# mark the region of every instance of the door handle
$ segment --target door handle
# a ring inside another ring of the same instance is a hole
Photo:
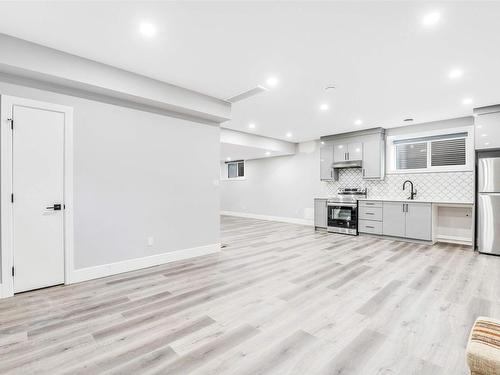
[[[50,210],[59,211],[57,210],[62,210],[62,205],[60,204],[55,204],[52,206],[46,207],[46,209]]]

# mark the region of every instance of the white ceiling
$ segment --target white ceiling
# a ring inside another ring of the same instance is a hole
[[[448,2],[438,3],[416,2],[209,2],[18,2],[0,2],[1,32],[226,99],[263,83],[272,75],[280,79],[277,88],[233,105],[233,120],[222,125],[227,128],[248,131],[248,122],[256,123],[255,133],[283,139],[288,131],[293,133],[292,141],[303,141],[334,133],[378,126],[391,127],[403,125],[403,118],[414,117],[415,123],[469,115],[472,107],[500,103],[500,2]],[[434,28],[426,29],[421,25],[421,17],[435,9],[441,12],[442,19]],[[156,25],[159,33],[148,41],[137,32],[140,21],[147,21]],[[461,79],[450,81],[447,72],[454,67],[461,67],[465,72]],[[322,113],[318,108],[323,101],[330,103],[330,110]],[[474,105],[462,105],[464,97],[474,97]],[[333,83],[337,88],[327,93],[323,87]],[[363,119],[363,125],[353,125],[356,118]]]

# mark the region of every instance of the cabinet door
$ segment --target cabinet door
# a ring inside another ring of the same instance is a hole
[[[406,222],[406,238],[425,240],[431,240],[432,220],[432,209],[430,203],[407,203]]]
[[[315,227],[326,228],[327,226],[327,200],[325,199],[315,199],[314,204],[314,223]]]
[[[352,161],[356,161],[364,159],[363,158],[363,145],[360,141],[355,143],[349,143],[348,146],[348,160]]]
[[[493,113],[481,114],[475,117],[475,121],[476,127],[475,146],[476,150],[489,149],[495,149],[500,147],[500,112],[495,112]],[[486,134],[486,136],[482,136],[482,134]]]
[[[333,171],[332,167],[333,159],[333,144],[323,144],[320,149],[320,180],[333,180]]]
[[[347,156],[348,148],[347,144],[343,143],[341,144],[334,144],[334,161],[337,162],[347,161]]]
[[[403,203],[397,202],[384,202],[383,205],[382,215],[383,219],[383,233],[384,235],[400,237],[405,237],[406,228],[405,213],[403,209],[404,207]]]
[[[378,137],[377,138],[363,142],[363,161],[362,168],[363,178],[368,179],[383,179],[383,166],[382,153],[381,146],[382,148],[382,143]]]

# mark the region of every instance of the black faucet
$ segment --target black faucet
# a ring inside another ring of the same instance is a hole
[[[403,190],[405,190],[405,187],[406,183],[410,183],[411,187],[411,193],[409,198],[407,199],[411,200],[414,200],[414,198],[417,194],[417,190],[415,189],[414,191],[414,187],[412,181],[408,180],[406,180],[403,184]]]

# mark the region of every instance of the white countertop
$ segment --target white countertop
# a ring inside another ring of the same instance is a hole
[[[426,203],[441,204],[446,205],[444,204],[463,205],[474,205],[474,202],[469,201],[449,200],[443,200],[421,199],[417,199],[411,200],[399,198],[392,198],[388,197],[386,198],[358,198],[359,201],[380,201],[395,202],[418,203]],[[330,197],[328,198],[314,198],[317,200],[330,200],[335,198]]]
[[[394,202],[417,203],[423,203],[446,204],[467,205],[471,206],[474,205],[474,202],[466,201],[455,200],[455,201],[451,200],[437,199],[416,199],[412,200],[400,198],[391,198],[358,198],[358,201],[390,202]],[[313,199],[326,200],[331,200],[335,197],[330,197],[328,198],[315,198]]]
[[[473,202],[467,201],[441,200],[421,199],[417,199],[411,200],[398,198],[392,199],[394,198],[358,198],[359,201],[385,201],[394,202],[417,203],[424,203],[443,204],[447,204],[468,205],[472,205],[475,203]]]

